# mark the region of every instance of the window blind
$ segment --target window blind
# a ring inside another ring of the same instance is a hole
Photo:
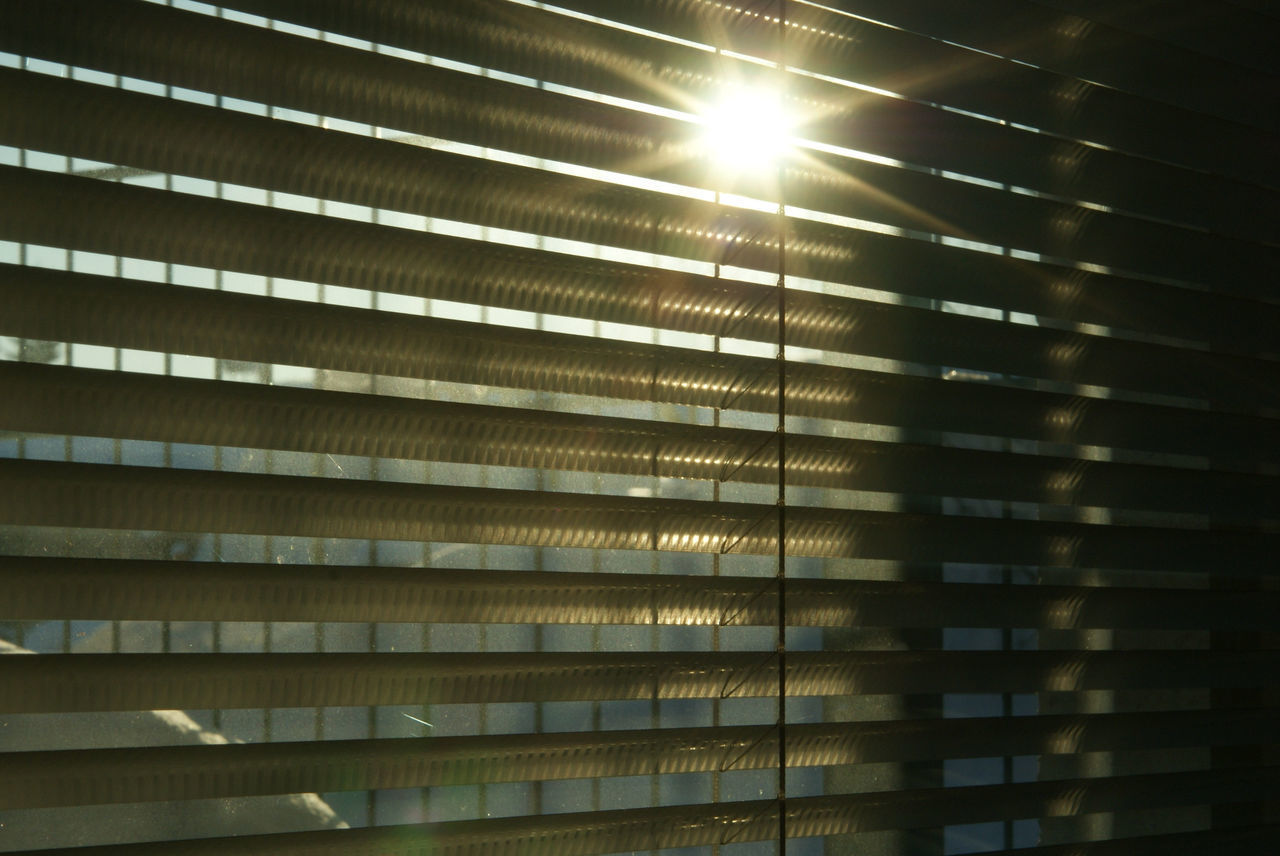
[[[700,856],[1011,853],[1034,855],[1263,852],[1276,845],[1280,514],[1280,185],[1276,170],[1276,18],[1261,8],[1169,0],[1121,11],[1092,3],[804,0],[306,0],[9,0],[0,10],[0,653],[0,830],[0,851],[85,853],[599,854],[677,850]],[[789,126],[706,133],[730,98],[761,119],[778,100]],[[737,162],[734,146],[779,131],[787,140],[771,160]]]

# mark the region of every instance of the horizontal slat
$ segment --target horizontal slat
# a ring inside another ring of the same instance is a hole
[[[773,412],[777,402],[775,361],[771,360],[326,305],[13,266],[0,266],[0,293],[6,305],[0,332],[15,336],[366,373],[680,404]],[[1199,455],[1207,448],[1222,450],[1214,465],[1249,470],[1280,460],[1280,420],[1025,390],[1001,386],[792,363],[787,368],[788,415],[940,430]]]
[[[1280,843],[1280,825],[1270,826],[1255,826],[1126,838],[996,851],[991,851],[983,856],[1220,856],[1224,853],[1256,853],[1273,852]]]
[[[590,733],[493,735],[389,740],[362,740],[23,752],[1,755],[0,808],[8,810],[84,804],[228,798],[257,795],[425,787],[574,778],[669,774],[766,768],[778,763],[777,735],[774,728],[736,727]],[[1280,736],[1280,719],[1273,710],[1250,710],[1102,715],[811,724],[791,724],[787,732],[787,761],[790,768],[1008,755],[1030,755],[1275,742]]]
[[[1260,104],[1276,99],[1276,79],[1236,65],[1129,33],[1081,17],[1057,13],[1025,0],[935,0],[905,4],[884,0],[845,0],[831,5],[896,26],[1029,63],[1036,66],[1183,107],[1275,131],[1280,129],[1276,116],[1259,109]]]
[[[503,466],[618,473],[632,475],[773,483],[777,476],[776,438],[769,432],[511,408],[20,363],[0,363],[0,394],[8,405],[0,428],[20,432],[60,434]],[[1280,490],[1275,477],[1195,469],[1184,469],[791,434],[787,443],[787,481],[801,486],[1212,514],[1255,520],[1280,518]]]
[[[822,104],[831,128],[812,128],[836,143],[898,159],[1111,205],[1133,205],[1162,218],[1275,242],[1276,228],[1254,212],[1276,209],[1275,195],[1198,174],[1038,135],[896,99],[884,98],[797,76],[790,85],[805,102]],[[639,124],[627,111],[528,89],[520,103],[493,91],[494,83],[415,65],[412,74],[401,74],[393,85],[402,92],[416,91],[427,80],[441,80],[438,91],[474,90],[476,86],[542,131],[534,138],[501,125],[502,111],[482,114],[456,106],[423,124],[424,108],[406,111],[372,91],[351,89],[379,76],[363,70],[358,78],[288,106],[546,156],[574,160],[697,184],[706,182],[705,170],[690,168],[687,149],[673,143],[672,127],[660,139],[651,138],[654,116]],[[707,53],[597,27],[591,32],[589,58],[559,52],[553,62],[539,49],[532,50],[520,21],[513,37],[500,39],[500,51],[487,60],[511,63],[512,57],[527,56],[533,67],[521,69],[537,76],[594,89],[603,81],[627,79],[620,92],[634,96],[634,81],[658,74],[658,93],[678,82],[680,89],[708,89],[712,80],[697,69],[709,59]],[[192,56],[237,48],[239,40],[284,39],[287,44],[352,56],[352,52],[214,20],[165,17],[159,9],[132,16],[128,35],[157,52],[179,41],[175,56],[154,66],[141,59],[109,58],[98,28],[87,34],[91,58],[73,52],[68,38],[58,37],[46,47],[67,62],[104,64],[140,78],[172,75]],[[245,70],[274,57],[280,50],[268,48],[265,54],[237,56],[225,64],[240,71],[229,79],[212,66],[188,68],[180,73],[196,76],[173,82],[211,92],[240,86],[233,94],[272,102],[302,95],[279,90],[280,71],[268,69],[255,84]],[[639,46],[630,64],[595,46],[629,38]],[[404,69],[407,64],[382,56],[374,59],[381,69]],[[558,46],[567,26],[590,26],[555,18]],[[546,17],[547,13],[512,6],[505,13]],[[199,39],[229,32],[218,49]],[[187,29],[179,36],[162,28],[186,21]],[[28,41],[11,45],[18,53],[37,49]],[[333,73],[334,62],[325,61],[315,77]],[[658,157],[644,157],[644,150],[670,146]],[[15,38],[26,26],[15,21],[11,31]],[[285,62],[295,72],[303,58]],[[470,40],[451,37],[447,41],[457,46]],[[655,64],[655,56],[680,53]],[[442,107],[440,93],[429,104]],[[87,18],[85,9],[69,20]],[[586,143],[607,143],[600,150]],[[293,75],[294,87],[304,83]]]
[[[273,856],[426,856],[511,856],[533,854],[572,856],[774,839],[778,833],[777,800],[754,801],[561,814],[275,835],[245,835],[229,838],[183,840],[178,847],[191,856],[238,854]],[[1273,766],[1164,775],[1136,775],[1097,780],[1078,780],[814,797],[789,798],[786,803],[788,838],[916,828],[1040,816],[1057,817],[1110,811],[1232,802],[1273,795],[1280,789],[1280,773]],[[113,856],[173,853],[175,842],[76,848],[76,856]],[[70,851],[27,851],[29,856]],[[1236,832],[1226,831],[1222,840],[1231,842]]]
[[[1275,55],[1274,46],[1280,35],[1280,28],[1274,15],[1261,15],[1241,7],[1238,2],[1209,3],[1204,0],[1161,0],[1154,12],[1150,4],[1117,4],[1104,0],[1037,0],[1038,4],[1064,10],[1130,32],[1140,34],[1205,55],[1264,72],[1273,78],[1280,75],[1280,62]]]
[[[924,104],[860,92],[840,98],[817,85],[795,78],[789,81],[791,91],[804,94],[807,100],[834,102],[840,109],[828,107],[830,128],[815,125],[806,131],[853,149],[1076,199],[1082,199],[1177,222],[1275,243],[1276,226],[1262,223],[1256,212],[1276,210],[1275,192],[1151,161],[933,108]],[[575,7],[652,29],[674,30],[695,39],[707,36],[703,26],[691,15],[670,4],[647,3],[619,5],[603,0],[582,0]],[[706,26],[716,33],[748,23],[745,15],[735,19],[710,19]],[[666,56],[673,49],[654,41],[650,50]],[[686,55],[667,61],[679,67],[691,63]],[[840,68],[827,70],[837,78],[845,75]],[[767,27],[758,38],[769,41]],[[569,64],[562,60],[556,71]]]
[[[0,657],[0,713],[39,713],[126,710],[304,707],[646,699],[767,697],[775,694],[779,683],[774,652],[602,653],[186,654],[56,654]],[[903,693],[1075,692],[1098,689],[1261,687],[1280,665],[1280,651],[1160,651],[932,651],[787,652],[787,684],[789,697]]]
[[[228,5],[269,17],[492,67],[540,78],[548,65],[595,64],[598,85],[608,87],[608,93],[635,99],[679,102],[660,83],[684,82],[686,89],[704,82],[688,72],[708,63],[683,46],[655,43],[653,39],[503,2],[436,3],[427,8],[393,0],[376,3],[309,3],[304,0],[234,0]],[[1258,114],[1257,103],[1275,95],[1268,79],[1245,69],[1071,16],[1060,15],[1019,0],[996,3],[915,3],[907,5],[871,0],[827,4],[895,26],[1032,63],[1038,67],[1237,122],[1277,127],[1273,117]],[[647,52],[665,63],[680,55],[682,75],[656,61],[647,65],[634,58]],[[537,38],[551,28],[562,38],[553,56]],[[478,17],[490,23],[487,30],[472,26]]]
[[[790,205],[922,231],[933,232],[1175,279],[1215,284],[1232,289],[1235,283],[1277,268],[1277,250],[1135,219],[865,161],[807,153],[788,174],[786,196]],[[580,67],[607,56],[594,41],[551,62],[531,45],[536,42],[528,33],[534,26],[585,25],[545,12],[504,3],[471,5],[466,11],[409,11],[400,4],[371,13],[369,5],[247,3],[268,12],[273,6],[286,6],[291,20],[347,25],[375,40],[436,52],[468,62],[542,74],[547,65]],[[828,104],[823,104],[815,82],[801,78],[797,98],[807,109],[829,115],[832,99],[847,100],[848,92],[828,83]],[[635,71],[620,88],[600,84],[601,73],[595,70],[592,81],[560,77],[614,95],[646,97],[636,89]],[[684,47],[694,68],[708,64],[708,53]],[[518,18],[529,17],[529,22],[510,22],[496,29],[492,18],[509,12]],[[681,135],[679,122],[667,128],[654,126],[655,139]],[[630,35],[636,41],[636,63],[655,42]],[[477,37],[502,45],[477,51],[467,45]],[[804,241],[790,243],[799,252],[797,273],[804,275]],[[527,63],[512,62],[521,44],[532,54]],[[15,105],[17,115],[30,117],[34,111]],[[832,278],[829,272],[812,271],[817,278]],[[664,54],[680,49],[667,45],[659,49]],[[618,40],[622,34],[596,27]],[[833,132],[829,142],[846,143]],[[103,105],[91,112],[111,112]],[[122,117],[115,121],[138,124]]]
[[[565,314],[772,341],[776,336],[776,302],[767,288],[631,265],[581,260],[559,254],[417,233],[408,230],[52,174],[0,167],[0,183],[13,203],[0,227],[10,239],[188,264],[224,267],[254,273]],[[795,345],[1070,381],[1205,397],[1242,410],[1280,406],[1280,363],[1107,338],[793,290],[788,302],[788,341]],[[1165,289],[1166,325],[1188,333],[1195,319],[1215,318],[1219,328],[1207,327],[1199,334],[1224,340],[1230,330],[1242,348],[1274,351],[1273,325],[1280,325],[1280,307],[1231,300],[1217,312],[1198,293]],[[969,258],[1004,265],[1008,260],[970,253]],[[1067,299],[1092,299],[1088,290]],[[983,273],[984,282],[998,275],[995,269]],[[43,203],[52,196],[60,201],[55,207]],[[308,246],[305,257],[290,249]]]
[[[789,9],[786,51],[789,64],[907,96],[1018,123],[1066,137],[1099,143],[1123,151],[1265,185],[1274,181],[1274,166],[1268,152],[1275,144],[1254,129],[1167,106],[1024,64],[1015,63],[807,3]],[[619,6],[604,0],[568,0],[567,7],[733,50],[765,56],[777,55],[777,26],[772,16],[744,13],[745,4],[722,4],[718,8],[699,3],[636,2]],[[1132,113],[1141,113],[1143,122],[1132,122]],[[857,12],[856,1],[846,4]]]
[[[0,460],[0,522],[23,526],[52,526],[498,544],[532,546],[764,554],[776,553],[776,506],[768,505],[528,491],[106,465]],[[792,506],[786,511],[788,555],[1032,565],[1073,568],[1120,568],[1250,575],[1274,573],[1280,535],[901,513]]]
[[[0,71],[0,138],[14,145],[329,199],[589,242],[772,270],[777,261],[772,216],[722,208],[714,204],[389,142],[68,81]],[[996,323],[874,303],[804,297],[788,313],[795,345],[844,349],[915,362],[933,362],[1093,384],[1205,397],[1218,384],[1256,387],[1276,366],[1041,328],[1000,326],[1000,338],[990,335]],[[902,289],[905,276],[935,281],[935,265],[972,267],[972,276],[986,281],[1017,268],[1009,260],[941,246],[854,232],[793,218],[788,265],[792,272]],[[1254,343],[1247,330],[1280,313],[1280,307],[1099,275],[1108,292],[1104,319],[1097,309],[1066,307],[1068,315],[1121,322],[1125,327],[1227,340],[1232,349],[1275,350],[1270,328]],[[929,221],[965,215],[944,201],[957,190],[976,198],[956,203],[987,213],[1003,205],[1016,228],[1079,218],[1059,206],[1053,210],[1022,210],[1054,203],[868,164],[887,173],[881,180],[846,176],[858,189],[870,184],[895,202],[826,206],[828,210],[924,229]],[[1115,237],[1128,249],[1144,241],[1132,229],[1148,229],[1155,255],[1192,279],[1192,268],[1170,248],[1183,248],[1225,278],[1250,279],[1236,264],[1256,272],[1279,266],[1280,250],[1216,243],[1212,254],[1197,244],[1198,237],[1124,219]],[[168,232],[192,216],[204,220],[196,229],[212,243],[240,222],[270,220],[272,213],[241,205],[199,205],[122,188],[111,191],[70,183],[70,193],[114,195],[120,205],[157,205],[179,211]],[[815,186],[790,190],[796,204],[814,207],[849,197],[847,181],[825,177]],[[58,244],[60,234],[92,234],[93,225],[62,217],[43,234],[28,222],[23,233],[33,241]],[[762,311],[733,332],[745,337],[773,336],[772,311]],[[892,282],[870,283],[862,271],[884,268],[902,255],[904,243],[917,246],[914,259],[891,269]],[[547,278],[545,268],[568,261],[529,250],[511,252]],[[1043,293],[1063,270],[1022,263]],[[1162,310],[1153,314],[1149,300],[1129,318],[1121,318],[1126,295],[1137,300],[1154,291]],[[754,306],[758,288],[711,283],[712,297],[729,291]],[[469,241],[427,239],[420,243],[423,252],[435,245],[448,258]],[[357,231],[366,246],[393,243],[386,229],[368,228]],[[1051,312],[1062,306],[1059,294],[1051,305],[1026,297],[1022,304]],[[435,261],[428,281],[439,282],[452,265]],[[322,220],[292,218],[295,229],[324,228]],[[851,241],[857,271],[840,259]],[[612,265],[624,275],[645,275],[633,266]],[[821,333],[813,328],[819,305],[823,311]],[[68,113],[84,117],[80,124],[60,121]],[[914,192],[901,183],[932,182]],[[1052,355],[1078,352],[1070,364]],[[1088,240],[1083,232],[1073,232],[1070,241]],[[900,211],[917,212],[920,218],[895,216]],[[728,314],[713,317],[722,326]]]
[[[695,129],[691,124],[681,140],[664,140],[657,152],[649,135],[655,116],[594,103],[572,96],[505,83],[501,81],[150,4],[113,0],[88,5],[72,1],[60,4],[12,2],[1,7],[0,47],[9,51],[203,91],[370,124],[488,146],[519,140],[530,155],[602,167],[615,166],[640,156],[661,155],[678,165],[686,162]],[[602,125],[586,132],[572,117],[583,111],[604,118]]]
[[[966,50],[959,46],[802,4],[789,11],[788,58],[790,64],[932,102],[942,103],[1164,160],[1183,163],[1195,168],[1255,180],[1271,178],[1265,148],[1254,131],[1231,122],[1080,81],[1076,78]],[[367,4],[327,3],[317,10],[298,0],[233,0],[232,6],[344,33],[504,68],[510,63],[493,46],[475,46],[472,38],[414,37],[424,29],[458,27],[459,19],[486,22],[514,18],[512,29],[524,24],[526,32],[560,28],[547,17],[507,10],[505,2],[447,4],[452,15],[415,13],[396,0],[377,4],[371,14]],[[755,52],[776,53],[777,28],[770,17],[754,13],[748,4],[726,4],[716,8],[697,3],[663,4],[660,10],[670,13],[673,7],[687,18],[684,34],[706,43]],[[651,29],[656,3],[629,4],[628,9],[588,2],[578,6]],[[516,71],[538,77],[542,69],[523,62]],[[566,26],[565,41],[583,51],[592,41],[572,43],[572,30]],[[1127,119],[1140,111],[1145,120],[1138,126]],[[856,13],[867,14],[858,3],[850,3]],[[1233,164],[1227,152],[1237,154],[1242,162]],[[506,36],[504,47],[522,40]]]
[[[349,621],[461,623],[545,623],[703,625],[774,625],[777,620],[776,585],[759,578],[399,568],[348,566],[300,567],[287,565],[25,557],[0,557],[0,617],[21,620]],[[1262,591],[918,583],[823,579],[788,579],[786,621],[793,626],[861,627],[1030,627],[1050,629],[1103,628],[1271,630],[1280,611],[1280,592]]]
[[[131,13],[128,34],[121,40],[108,31],[119,19],[106,4],[59,19],[42,6],[39,21],[14,20],[12,50],[283,106],[544,157],[703,186],[711,179],[698,151],[696,125],[321,42],[157,7]],[[1060,247],[1059,254],[1074,257],[1079,249],[1098,246],[1110,216],[1073,208],[1074,217],[1056,217],[1061,228],[1032,232],[1012,214],[1001,221],[1005,234],[1039,245]],[[826,101],[841,100],[811,131],[838,144],[864,148],[846,127],[857,122],[901,129],[903,107],[892,107],[882,120],[866,113],[861,92],[852,111],[849,90],[823,83]],[[884,188],[885,194],[907,193],[933,211],[949,196],[982,196],[990,206],[1045,208],[1035,200],[1001,200],[999,196],[903,174]],[[1169,276],[1193,280],[1216,271],[1169,241],[1163,258],[1154,243],[1143,258]],[[938,143],[936,109],[914,117],[912,133]],[[896,139],[880,153],[892,158],[945,168],[958,166],[913,156]],[[961,171],[1024,185],[1016,173],[992,175],[991,148],[978,146],[988,163]],[[1101,264],[1133,255],[1124,239],[1107,241]],[[1221,267],[1258,271],[1245,257],[1255,249],[1240,244],[1240,258],[1222,255]],[[954,209],[983,219],[983,206],[947,204],[931,222],[945,221]],[[1129,188],[1149,170],[1131,164],[1119,173]],[[839,168],[892,177],[896,172],[839,161]],[[1202,213],[1188,222],[1220,232],[1222,217],[1206,223]],[[1229,288],[1250,289],[1250,283],[1225,276],[1215,280]],[[1186,181],[1179,173],[1159,177],[1191,193]],[[1274,210],[1278,203],[1254,198],[1253,209]],[[945,137],[951,147],[972,135],[960,132]],[[807,102],[813,82],[801,79],[797,85]],[[1124,199],[1150,199],[1145,192],[1125,192]],[[912,204],[910,198],[893,214],[900,220]],[[101,9],[106,19],[97,27],[90,18]],[[829,199],[832,182],[814,191]],[[197,62],[196,56],[219,56],[218,62]],[[1077,159],[1098,159],[1097,148]],[[1063,172],[1061,145],[1053,152]],[[959,224],[965,234],[982,229]],[[861,205],[864,209],[874,197],[864,194]],[[935,189],[912,191],[913,183]],[[857,187],[857,175],[843,183]],[[285,78],[278,62],[292,71]],[[1143,223],[1124,228],[1143,230]]]

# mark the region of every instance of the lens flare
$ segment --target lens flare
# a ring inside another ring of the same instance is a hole
[[[777,163],[787,152],[791,144],[791,122],[776,90],[761,88],[734,90],[710,106],[704,114],[702,140],[706,155],[714,164],[736,170],[768,167]]]

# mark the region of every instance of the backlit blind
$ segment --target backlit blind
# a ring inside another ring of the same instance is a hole
[[[8,0],[0,5],[0,654],[0,851],[93,854],[613,854],[677,850],[689,856],[1261,854],[1279,845],[1280,649],[1280,121],[1280,19],[1262,3],[804,0],[167,0]]]

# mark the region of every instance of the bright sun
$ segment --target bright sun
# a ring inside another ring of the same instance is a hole
[[[704,115],[702,140],[708,157],[721,165],[738,171],[773,166],[787,152],[791,142],[791,121],[783,107],[781,99],[775,90],[762,87],[754,89],[737,89],[711,105]]]

